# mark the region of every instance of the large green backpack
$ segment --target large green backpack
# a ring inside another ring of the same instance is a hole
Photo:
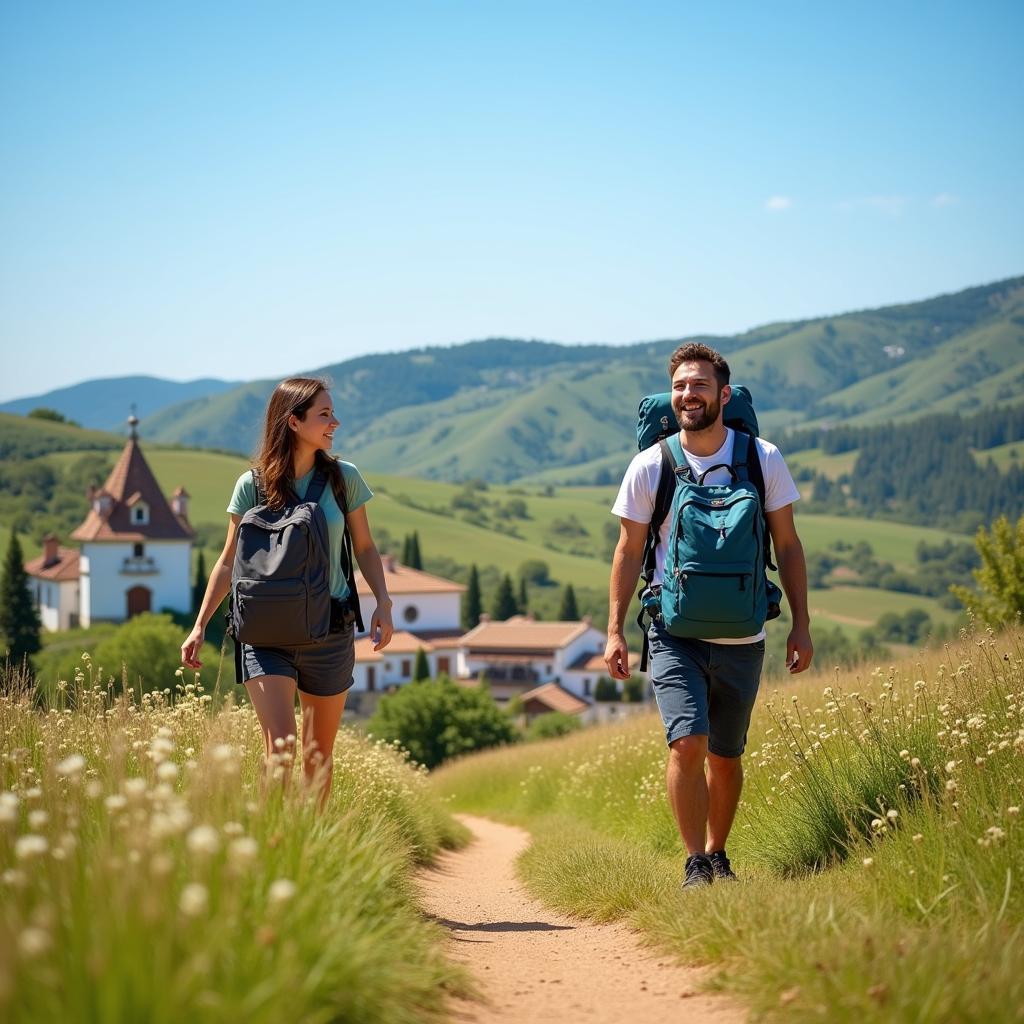
[[[781,590],[766,576],[766,568],[776,568],[771,560],[770,539],[764,514],[765,484],[756,443],[758,424],[748,390],[737,384],[725,408],[724,423],[736,432],[731,465],[713,466],[695,480],[682,450],[670,394],[650,395],[640,403],[637,432],[638,445],[642,450],[657,442],[662,452],[661,474],[643,559],[640,624],[644,629],[644,613],[660,620],[672,635],[695,638],[740,638],[758,633],[766,620],[780,615]],[[671,519],[662,585],[654,586],[655,557],[661,527],[668,515]],[[704,485],[706,474],[721,468],[729,468],[731,481],[722,485]],[[641,669],[647,666],[646,632]]]

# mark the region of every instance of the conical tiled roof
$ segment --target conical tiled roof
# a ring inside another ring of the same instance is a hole
[[[102,541],[189,540],[195,535],[190,527],[174,514],[142,454],[136,438],[132,435],[112,470],[100,493],[105,492],[112,498],[110,512],[105,517],[92,507],[85,520],[71,535],[77,541]],[[149,507],[148,523],[131,522],[131,506],[143,500]]]

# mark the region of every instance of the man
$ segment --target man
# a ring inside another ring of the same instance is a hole
[[[726,854],[726,841],[735,816],[742,785],[741,757],[763,663],[765,632],[742,638],[682,638],[671,635],[657,619],[650,626],[651,677],[670,749],[666,774],[668,795],[687,854],[683,888],[702,887],[718,879],[736,879]],[[689,343],[678,348],[669,359],[673,410],[680,426],[679,441],[696,480],[709,467],[732,464],[735,432],[723,424],[723,409],[730,399],[729,366],[718,352],[702,344]],[[623,624],[639,577],[661,471],[661,447],[655,445],[633,457],[611,511],[620,517],[620,533],[611,569],[609,622],[605,661],[612,678],[623,680],[631,675]],[[795,530],[792,504],[800,495],[778,448],[758,438],[756,443],[765,483],[764,511],[793,624],[787,640],[787,666],[792,673],[807,670],[813,657],[807,605],[806,567],[802,546]],[[661,524],[653,583],[662,584],[671,515]],[[711,471],[703,482],[713,486],[731,481],[728,468]]]

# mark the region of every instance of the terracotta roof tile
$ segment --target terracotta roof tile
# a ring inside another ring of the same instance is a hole
[[[589,704],[556,683],[550,682],[522,694],[520,699],[525,703],[531,700],[536,700],[553,710],[569,714],[577,714],[588,708]]]
[[[110,514],[102,517],[94,508],[90,508],[85,520],[71,535],[78,541],[106,541],[189,540],[194,535],[192,529],[173,513],[141,451],[137,441],[134,437],[129,440],[102,489],[113,498]],[[149,507],[149,522],[145,524],[132,522],[128,502],[134,503],[143,499]]]
[[[428,653],[433,649],[431,644],[406,631],[395,631],[390,644],[381,651],[374,652],[373,643],[369,636],[355,639],[356,661],[364,662],[369,661],[378,661],[390,655],[399,655],[414,654],[421,648]]]
[[[466,590],[464,585],[408,567],[386,557],[382,559],[387,590],[391,594],[442,593],[460,593]],[[357,592],[362,595],[372,596],[372,591],[360,572],[356,570],[355,577]]]
[[[80,553],[78,549],[59,547],[57,561],[48,566],[44,566],[45,555],[41,555],[25,563],[24,567],[27,574],[37,578],[59,582],[77,580],[80,576]]]
[[[554,651],[564,647],[593,627],[588,622],[536,621],[523,616],[514,616],[505,621],[483,622],[463,636],[462,645],[473,651]]]

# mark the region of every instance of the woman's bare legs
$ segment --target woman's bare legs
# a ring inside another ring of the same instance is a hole
[[[325,807],[330,794],[333,774],[333,754],[334,744],[347,697],[347,691],[331,696],[314,696],[300,691],[300,701],[302,709],[302,745],[304,774],[307,784],[319,786],[318,804],[321,809]]]
[[[274,757],[286,752],[294,756],[296,730],[295,707],[296,681],[286,676],[265,675],[252,678],[244,683],[260,723],[265,743],[265,769],[264,784],[270,780],[276,765]],[[291,773],[291,762],[284,765],[283,781],[286,787]]]

